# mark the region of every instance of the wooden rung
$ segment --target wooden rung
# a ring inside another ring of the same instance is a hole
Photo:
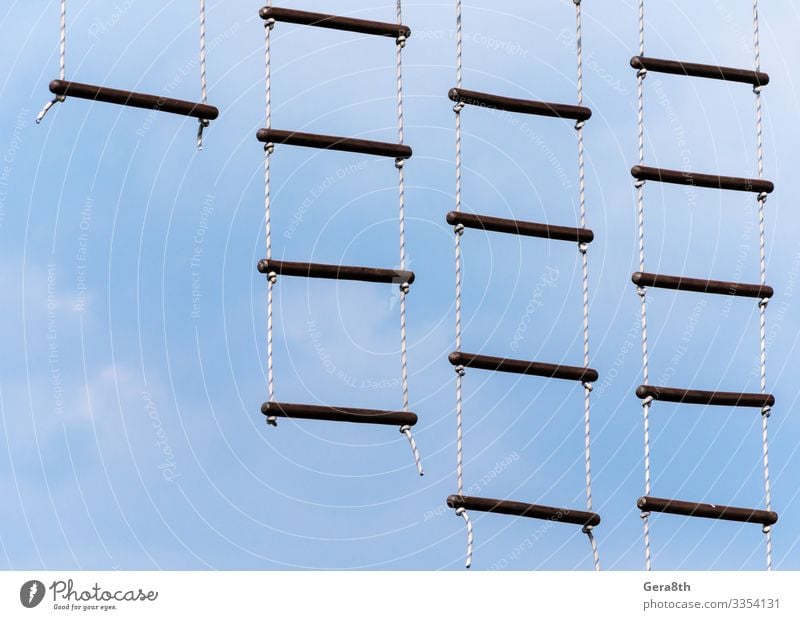
[[[770,193],[774,191],[774,183],[761,179],[751,179],[739,177],[721,176],[637,165],[632,168],[631,173],[633,177],[639,180],[688,185],[707,188],[743,191],[758,193]]]
[[[267,402],[262,405],[261,410],[264,415],[269,417],[273,416],[277,417],[297,419],[330,421],[380,425],[411,426],[417,424],[418,418],[416,414],[404,411],[388,411],[343,407],[335,407],[314,405]]]
[[[406,159],[412,157],[412,149],[408,146],[400,144],[308,133],[262,128],[257,131],[257,139],[261,142],[341,151]]]
[[[644,512],[655,512],[714,519],[761,524],[765,526],[774,525],[778,520],[778,513],[771,511],[733,507],[718,505],[659,498],[644,496],[637,501],[637,506]]]
[[[695,63],[691,63],[641,56],[634,56],[630,62],[632,68],[656,72],[737,82],[752,84],[754,86],[764,86],[768,84],[770,79],[767,73],[750,70]]]
[[[259,14],[262,19],[267,20],[272,19],[278,22],[291,23],[365,34],[398,38],[403,35],[407,39],[411,34],[410,27],[400,24],[383,22],[345,17],[321,13],[282,8],[270,7],[265,6],[260,9]]]
[[[681,276],[671,276],[660,274],[637,272],[632,275],[632,282],[638,286],[662,288],[675,290],[759,298],[771,298],[774,292],[771,286],[752,284],[745,284],[734,282],[689,278]]]
[[[57,96],[72,97],[158,111],[192,117],[204,120],[215,120],[219,114],[218,109],[214,106],[152,95],[114,89],[105,87],[60,80],[52,80],[49,85],[50,91]]]
[[[333,265],[303,262],[292,262],[263,259],[258,264],[258,271],[263,274],[274,273],[278,275],[293,276],[313,278],[346,280],[381,283],[410,284],[414,282],[415,274],[410,271],[366,267]]]
[[[449,92],[449,98],[456,103],[518,113],[561,118],[573,119],[579,121],[586,121],[591,117],[592,111],[587,107],[513,98],[464,89],[452,88]]]
[[[453,366],[461,366],[494,371],[538,376],[586,382],[595,382],[599,376],[596,370],[590,368],[567,366],[521,360],[503,358],[460,352],[452,352],[448,359]]]
[[[468,228],[542,238],[583,243],[589,243],[593,241],[594,235],[592,231],[588,229],[552,225],[466,213],[462,212],[449,212],[446,217],[448,223],[455,226],[460,224]]]
[[[687,404],[712,405],[742,407],[755,407],[759,408],[772,407],[776,401],[772,394],[708,391],[664,387],[660,386],[640,385],[636,390],[636,395],[642,399],[651,397],[655,400]]]
[[[584,526],[598,526],[602,520],[598,514],[590,512],[525,503],[513,501],[457,495],[452,495],[447,498],[447,504],[450,508],[457,509],[462,508],[469,511],[489,512],[493,513],[547,520]]]

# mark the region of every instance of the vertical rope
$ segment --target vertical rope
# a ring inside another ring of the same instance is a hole
[[[400,314],[401,376],[403,411],[409,411],[410,405],[407,351],[407,317],[406,300],[411,286],[407,283],[403,283],[400,287]],[[400,270],[405,270],[406,266],[405,202],[405,159],[399,158],[394,161],[398,172],[399,234]],[[404,110],[402,60],[402,54],[406,41],[406,36],[402,34],[397,38],[396,51],[396,82],[397,104],[398,139],[399,144],[404,143]],[[411,431],[411,426],[405,425],[399,430],[408,439],[419,475],[423,477],[424,473],[418,448]],[[397,0],[396,7],[397,24],[402,25],[402,0]]]
[[[456,457],[457,491],[459,495],[463,495],[463,378],[465,371],[464,366],[456,366]],[[457,353],[461,351],[462,343],[462,259],[461,238],[464,228],[462,224],[455,227],[455,345]],[[462,130],[461,119],[462,103],[457,103],[454,107],[455,118],[456,156],[455,164],[456,170],[455,211],[460,213],[462,204]],[[461,89],[463,82],[463,43],[462,0],[456,0],[456,86]],[[466,568],[471,567],[473,548],[473,535],[472,524],[465,509],[458,509],[455,514],[464,519],[467,529],[467,543]]]
[[[772,510],[771,489],[769,466],[768,420],[771,412],[771,407],[763,407],[762,412],[762,443],[765,501],[767,510]],[[762,101],[762,85],[756,85],[754,89],[756,100],[756,139],[758,178],[762,179],[764,174],[763,122]],[[760,283],[766,285],[766,250],[765,245],[766,233],[765,212],[767,193],[759,193],[758,197],[759,233]],[[766,312],[769,299],[764,297],[759,303],[760,326],[760,389],[762,394],[766,393],[767,386],[766,381]],[[753,13],[755,70],[760,71],[761,66],[758,0],[753,0]],[[767,570],[772,571],[772,526],[764,526]]]
[[[640,166],[644,164],[644,82],[647,72],[644,68],[637,71],[637,117],[638,139],[638,157]],[[645,485],[645,495],[649,495],[651,491],[649,416],[652,398],[648,397],[642,401],[643,413]],[[646,302],[646,292],[644,287],[638,287],[637,292],[641,301],[642,358],[643,374],[643,384],[649,384],[649,365]],[[637,191],[638,238],[639,254],[639,270],[645,272],[644,217],[644,180],[637,180],[635,184]],[[647,571],[651,571],[651,552],[650,543],[649,512],[642,512],[641,516],[643,521],[643,532],[645,548],[645,562]],[[644,0],[639,0],[639,55],[643,57],[645,49],[645,35]]]
[[[269,402],[275,402],[275,396],[273,362],[274,355],[273,348],[273,289],[278,276],[275,272],[270,272],[267,277],[267,364],[268,398]],[[271,213],[270,176],[270,163],[274,147],[274,143],[267,143],[264,148],[265,152],[264,169],[266,257],[268,261],[272,256]],[[271,69],[270,36],[275,23],[273,19],[265,20],[265,94],[266,128],[271,128]],[[277,427],[277,418],[273,416],[267,416],[267,424]],[[271,6],[271,0],[267,0],[267,6]]]
[[[59,49],[59,79],[63,81],[66,80],[66,0],[60,0],[60,26]],[[49,110],[57,103],[65,101],[65,96],[59,95],[46,103],[35,119],[36,124],[40,124]]]
[[[584,381],[584,435],[586,502],[587,510],[591,512],[593,508],[591,464],[591,434],[590,413],[592,384]],[[580,243],[579,248],[582,264],[583,313],[583,359],[584,367],[588,367],[590,362],[589,333],[589,290],[588,267],[588,244]],[[575,128],[577,132],[578,152],[579,191],[580,228],[586,228],[586,194],[584,132],[585,120],[576,122]],[[583,85],[582,9],[581,0],[573,0],[576,10],[577,89],[578,105],[583,105],[584,98]],[[598,548],[591,526],[587,526],[582,530],[587,534],[592,550],[595,570],[600,571],[600,561]]]
[[[200,32],[200,62],[201,102],[207,105],[207,90],[206,67],[206,11],[205,0],[200,0],[200,10],[199,14]],[[203,129],[209,125],[208,119],[198,119],[197,146],[198,150],[203,150]]]

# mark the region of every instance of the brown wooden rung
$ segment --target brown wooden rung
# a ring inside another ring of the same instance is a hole
[[[651,398],[655,400],[687,404],[764,408],[773,406],[776,398],[771,394],[751,393],[707,391],[647,385],[640,385],[636,390],[636,394],[640,399]]]
[[[403,411],[389,411],[344,407],[337,407],[302,404],[291,404],[271,402],[262,404],[261,411],[267,417],[279,417],[297,419],[316,420],[368,424],[406,426],[414,426],[418,420],[417,415],[411,412]]]
[[[698,187],[751,192],[758,193],[770,193],[774,191],[774,184],[767,180],[715,175],[637,165],[631,169],[632,176],[638,180],[660,182],[674,184],[690,185]]]
[[[570,380],[586,382],[595,382],[598,378],[598,372],[592,368],[576,367],[529,361],[503,358],[460,352],[454,352],[449,355],[448,359],[453,366],[461,366],[486,370]]]
[[[592,527],[599,525],[602,520],[598,514],[584,511],[504,500],[457,495],[452,495],[447,498],[447,504],[450,508],[457,509],[462,508],[469,511],[487,512],[506,515],[533,518]]]
[[[411,31],[409,27],[401,24],[359,19],[321,13],[274,7],[264,7],[260,8],[259,15],[264,20],[272,19],[277,22],[281,22],[318,27],[343,31],[355,32],[363,34],[398,38],[402,36],[406,38],[410,37]]]
[[[459,224],[468,228],[542,238],[583,243],[589,243],[593,241],[594,235],[591,229],[560,226],[474,214],[453,211],[448,213],[446,217],[448,223],[455,226]]]
[[[63,80],[52,80],[49,85],[49,90],[57,96],[72,97],[157,111],[192,117],[202,120],[214,120],[219,116],[218,108],[210,105],[180,100],[154,95],[133,92]]]
[[[697,517],[740,522],[757,523],[767,526],[774,525],[778,520],[778,513],[771,511],[726,506],[644,496],[637,501],[637,505],[642,512],[656,512],[693,517]]]
[[[261,142],[332,150],[406,159],[412,157],[412,149],[404,144],[400,144],[326,135],[262,128],[257,131],[257,139]]]
[[[630,62],[631,66],[636,69],[664,73],[745,83],[749,83],[755,87],[768,85],[770,77],[767,73],[750,70],[696,63],[692,63],[663,59],[641,56],[634,56]]]
[[[258,271],[263,274],[275,273],[277,275],[305,277],[312,278],[346,280],[381,283],[412,284],[416,275],[410,271],[354,266],[333,265],[316,263],[278,261],[270,259],[264,259],[258,262]]]
[[[775,291],[768,285],[749,284],[714,280],[707,280],[651,273],[637,272],[632,275],[632,282],[638,286],[662,288],[674,290],[758,298],[771,298]]]
[[[573,119],[579,121],[587,121],[593,113],[588,107],[574,105],[544,102],[541,101],[513,98],[476,91],[457,88],[452,88],[448,94],[451,101],[462,104],[517,113],[551,117]]]

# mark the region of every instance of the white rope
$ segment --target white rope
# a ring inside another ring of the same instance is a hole
[[[407,318],[406,299],[411,287],[407,282],[400,286],[401,375],[403,410],[409,411],[410,403],[407,352]],[[399,231],[400,261],[399,270],[405,270],[406,264],[405,205],[405,161],[402,157],[394,161],[398,172]],[[396,51],[396,81],[398,132],[398,142],[403,145],[404,139],[404,112],[402,60],[402,52],[406,42],[405,34],[400,34],[397,40]],[[400,430],[408,439],[419,475],[423,476],[424,472],[416,443],[411,432],[411,426],[405,425]],[[397,0],[396,7],[397,24],[402,25],[402,0]]]
[[[66,0],[60,0],[60,30],[59,53],[59,64],[60,66],[59,79],[63,81],[66,80]],[[40,124],[49,110],[58,103],[65,101],[66,97],[62,95],[58,95],[46,103],[35,119],[36,124]]]
[[[640,69],[637,73],[637,110],[638,150],[639,164],[644,166],[644,80],[647,74],[646,69]],[[649,416],[652,400],[650,396],[642,401],[643,413],[645,485],[645,496],[650,495],[651,489]],[[645,271],[644,216],[644,180],[637,180],[635,186],[637,190],[637,203],[639,258],[639,269],[641,273]],[[649,384],[649,365],[646,302],[646,292],[643,286],[636,289],[640,297],[641,305],[642,353],[643,379],[643,384]],[[646,571],[651,571],[651,550],[650,545],[649,512],[644,512],[640,514],[643,521]],[[639,55],[643,57],[645,49],[645,35],[644,0],[639,0]]]
[[[268,398],[269,402],[275,402],[275,397],[273,362],[273,289],[278,277],[274,272],[270,272],[267,277],[267,364]],[[265,215],[266,259],[270,259],[272,255],[270,175],[270,162],[274,147],[274,143],[269,143],[264,146],[265,154],[264,167]],[[275,23],[273,19],[265,21],[265,72],[266,128],[271,128],[271,71],[270,38],[271,31]],[[267,424],[277,427],[277,418],[273,416],[267,416]],[[267,6],[271,6],[271,0],[267,0]]]
[[[769,464],[768,419],[770,415],[770,407],[765,407],[762,411],[762,443],[765,501],[767,510],[772,511],[771,487]],[[756,99],[756,129],[758,178],[762,179],[764,174],[763,122],[762,105],[762,86],[757,84],[754,88]],[[766,285],[766,251],[765,244],[766,234],[765,211],[767,196],[766,192],[758,194],[760,273],[760,281],[762,285]],[[767,385],[766,380],[766,312],[769,298],[763,298],[759,304],[760,326],[760,389],[762,394],[766,394]],[[760,72],[761,66],[758,0],[753,0],[754,49],[755,55],[755,70]],[[767,571],[772,571],[772,526],[765,526],[763,530],[765,534]]]
[[[583,385],[584,391],[584,435],[586,502],[588,511],[593,512],[591,464],[591,417],[590,413],[592,385],[586,381]],[[579,248],[582,264],[583,314],[583,359],[584,367],[588,367],[590,362],[589,336],[590,332],[589,313],[588,244],[580,243]],[[579,120],[575,125],[578,142],[579,193],[580,227],[586,229],[586,194],[584,132],[585,121]],[[583,87],[582,13],[580,0],[573,0],[576,10],[577,89],[578,105],[583,105],[584,98]],[[596,571],[600,571],[600,559],[596,541],[590,525],[583,529],[590,542]]]
[[[200,69],[201,91],[201,103],[207,104],[206,54],[206,13],[205,0],[200,0],[200,11],[199,15],[200,29]],[[198,150],[203,150],[203,129],[209,125],[208,119],[198,119],[197,146]]]
[[[465,566],[468,570],[471,567],[472,563],[474,539],[473,536],[473,528],[471,520],[465,508],[457,508],[455,515],[461,517],[465,522],[467,533],[467,549]]]
[[[463,380],[465,368],[459,365],[456,369],[456,466],[458,495],[463,495]],[[461,238],[464,228],[460,223],[455,229],[455,347],[457,352],[461,352],[462,342],[462,261]],[[455,113],[456,155],[455,166],[456,170],[455,211],[460,213],[462,204],[462,137],[461,114],[464,105],[459,102],[453,108]],[[462,0],[457,0],[456,5],[456,87],[461,89],[463,82],[463,49]],[[465,509],[461,508],[456,511],[456,515],[464,519],[467,529],[467,549],[466,568],[470,567],[472,562],[473,536],[472,524]]]

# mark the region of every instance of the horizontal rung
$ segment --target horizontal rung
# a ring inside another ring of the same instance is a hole
[[[60,80],[52,80],[49,85],[50,91],[57,96],[72,97],[164,112],[187,116],[205,120],[215,120],[220,113],[216,107],[204,104],[185,101],[159,96],[120,90],[105,87]]]
[[[688,185],[708,188],[743,191],[759,193],[763,192],[770,193],[774,190],[774,184],[768,180],[703,174],[685,171],[673,170],[637,165],[632,168],[631,173],[633,177],[639,180]]]
[[[416,424],[418,419],[416,414],[404,411],[388,411],[354,408],[268,402],[262,405],[261,410],[264,415],[269,416],[297,419],[316,420],[383,425],[412,426]]]
[[[350,152],[406,159],[412,157],[412,149],[407,145],[342,137],[261,128],[257,133],[257,139],[264,143],[276,143],[297,146]]]
[[[462,508],[469,511],[487,512],[540,519],[586,526],[597,526],[602,521],[598,514],[590,512],[504,500],[456,495],[452,495],[447,498],[447,504],[450,508],[457,509]]]
[[[655,400],[688,404],[729,406],[742,407],[755,407],[759,408],[772,407],[775,402],[774,396],[770,394],[708,391],[674,388],[646,385],[640,385],[636,390],[636,395],[642,399],[651,397]]]
[[[768,74],[751,70],[733,68],[711,65],[676,61],[640,56],[636,56],[631,59],[630,63],[633,68],[656,72],[722,80],[752,84],[754,86],[763,86],[768,84],[770,79]]]
[[[580,381],[593,382],[599,378],[596,370],[590,368],[567,366],[521,360],[503,358],[460,352],[454,352],[449,355],[449,362],[455,366],[461,366],[494,371],[547,377],[560,379]]]
[[[282,22],[319,27],[365,34],[398,38],[402,36],[408,38],[411,34],[410,28],[405,25],[344,17],[320,13],[282,8],[266,7],[260,9],[259,14],[262,19],[267,20],[272,19],[278,22]]]
[[[572,119],[580,121],[588,120],[593,112],[587,107],[513,98],[464,89],[452,88],[449,92],[449,98],[457,103],[511,112],[551,117]]]
[[[774,293],[772,287],[764,285],[750,284],[712,280],[707,280],[650,273],[637,272],[632,275],[632,282],[638,286],[662,288],[676,290],[760,298],[771,298]]]
[[[347,280],[381,283],[412,284],[416,275],[410,271],[353,266],[346,266],[301,262],[289,262],[264,259],[258,262],[258,272],[265,274],[274,273],[278,275],[306,277],[313,278]]]
[[[595,238],[593,233],[590,229],[558,226],[531,222],[458,212],[451,212],[446,215],[448,223],[455,226],[460,224],[468,228],[479,229],[496,232],[583,243],[590,243]]]
[[[757,523],[767,526],[774,525],[778,520],[778,514],[772,511],[743,508],[659,498],[644,496],[637,501],[637,506],[644,512],[655,512],[740,522]]]

